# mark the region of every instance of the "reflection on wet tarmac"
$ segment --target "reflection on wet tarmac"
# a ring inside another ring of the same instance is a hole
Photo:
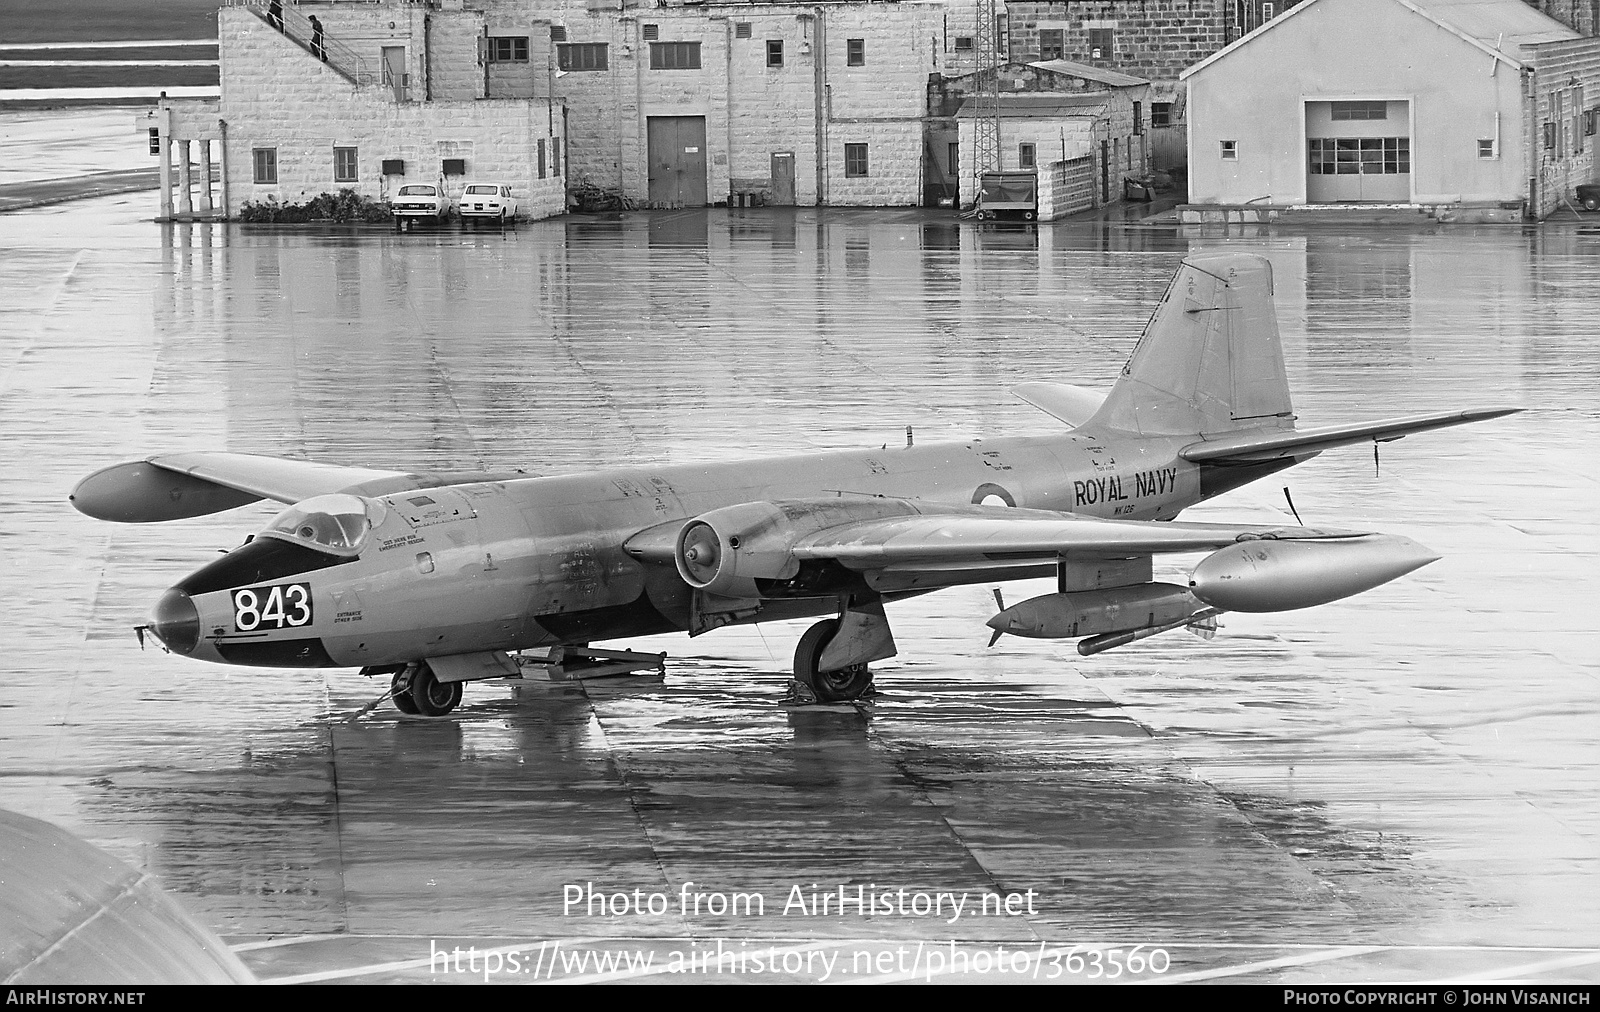
[[[1593,343],[1600,237],[1582,228],[1208,235],[1121,224],[983,231],[923,212],[726,211],[623,214],[538,223],[504,233],[361,233],[148,225],[125,200],[0,217],[9,302],[0,308],[4,645],[12,691],[0,708],[0,805],[54,821],[150,873],[227,937],[339,936],[243,953],[261,977],[281,977],[427,957],[429,939],[828,939],[1154,942],[1171,946],[1186,974],[1327,946],[1251,979],[1427,978],[1484,962],[1404,946],[1595,946],[1600,923],[1597,775],[1596,474],[1600,365]],[[1279,486],[1289,484],[1306,522],[1363,525],[1416,538],[1446,558],[1370,594],[1295,614],[1230,617],[1210,644],[1176,633],[1085,661],[1066,644],[1011,641],[987,650],[988,588],[953,589],[890,609],[902,655],[878,668],[879,695],[860,707],[781,707],[795,624],[617,644],[671,653],[667,676],[589,685],[474,686],[451,719],[343,718],[383,690],[347,672],[230,670],[136,649],[130,630],[164,587],[259,525],[268,507],[168,526],[110,528],[73,513],[63,491],[100,465],[161,450],[219,448],[391,467],[559,470],[893,442],[1047,430],[1055,423],[1005,393],[1029,378],[1104,385],[1115,374],[1181,257],[1216,247],[1257,250],[1273,260],[1291,383],[1303,425],[1502,402],[1529,406],[1525,415],[1384,446],[1338,452],[1188,513],[1194,519],[1286,519]],[[959,918],[781,914],[790,889],[815,886],[1039,895],[1035,914]],[[676,894],[685,884],[765,896],[764,915],[594,916],[563,908],[566,885]],[[1598,963],[1568,964],[1551,979],[1593,978]],[[1546,965],[1556,957],[1505,954],[1497,966]],[[357,978],[426,977],[416,966]]]

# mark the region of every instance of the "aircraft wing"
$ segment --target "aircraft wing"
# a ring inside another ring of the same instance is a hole
[[[1310,429],[1251,431],[1230,433],[1192,443],[1182,448],[1179,455],[1189,461],[1222,464],[1241,464],[1262,462],[1293,456],[1303,456],[1342,446],[1370,441],[1383,442],[1400,439],[1409,434],[1499,417],[1521,411],[1521,408],[1489,408],[1423,415]]]
[[[99,519],[123,522],[152,522],[206,515],[268,498],[289,505],[317,495],[345,491],[371,496],[477,480],[495,480],[528,475],[415,473],[345,466],[250,454],[202,451],[159,455],[106,468],[80,481],[68,498],[79,511]]]
[[[1368,537],[1368,533],[1279,526],[1108,520],[1044,511],[977,506],[958,513],[936,513],[869,520],[832,527],[798,539],[791,550],[797,559],[830,559],[856,571],[932,565],[971,567],[992,563],[999,567],[1029,561],[1114,559],[1156,554],[1215,550],[1238,542],[1258,539],[1324,541]]]

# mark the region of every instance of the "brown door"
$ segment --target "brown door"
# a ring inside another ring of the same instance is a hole
[[[795,199],[794,152],[778,152],[771,155],[772,193],[772,204],[782,206],[794,206]]]
[[[706,130],[704,117],[648,117],[649,201],[652,206],[666,207],[706,206],[707,189],[705,142]]]

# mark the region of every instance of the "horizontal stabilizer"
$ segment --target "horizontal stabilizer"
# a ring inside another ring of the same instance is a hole
[[[1371,441],[1392,441],[1414,433],[1500,417],[1521,411],[1521,408],[1490,408],[1468,410],[1309,429],[1284,430],[1276,429],[1228,433],[1190,444],[1180,451],[1180,456],[1189,461],[1223,464],[1246,464],[1309,455],[1328,449]]]
[[[1106,391],[1050,382],[1029,382],[1013,386],[1011,391],[1023,400],[1073,427],[1080,426],[1089,420],[1105,401]]]
[[[77,510],[97,519],[134,523],[166,521],[215,513],[265,499],[291,504],[322,494],[345,492],[375,496],[410,490],[479,481],[508,480],[531,476],[520,472],[507,474],[404,472],[344,466],[268,456],[223,452],[200,451],[160,455],[103,469],[81,480],[68,497]]]

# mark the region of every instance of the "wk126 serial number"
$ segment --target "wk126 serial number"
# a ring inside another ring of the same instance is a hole
[[[280,629],[306,626],[312,622],[312,603],[309,583],[240,589],[232,592],[235,631],[249,632],[261,629]]]

